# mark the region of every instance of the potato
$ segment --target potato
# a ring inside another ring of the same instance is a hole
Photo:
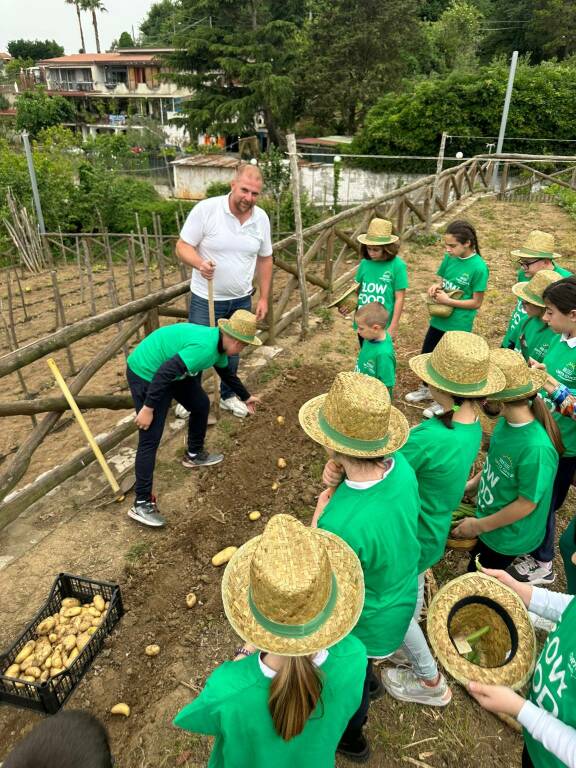
[[[92,625],[92,620],[98,620],[100,619],[95,619],[89,615],[87,615],[80,624],[78,628],[78,633],[81,634],[86,632]]]
[[[145,654],[150,657],[152,657],[157,656],[160,652],[160,646],[156,644],[152,644],[145,647]]]
[[[76,640],[76,646],[79,652],[83,650],[90,640],[91,636],[86,632],[79,635]]]
[[[101,618],[93,618],[91,622],[91,627],[93,628],[97,628],[101,626],[103,622],[102,616]]]
[[[95,595],[93,600],[94,606],[101,613],[105,610],[106,606],[105,602],[102,596],[100,595]]]
[[[217,567],[226,564],[237,550],[237,547],[233,546],[229,546],[222,550],[212,557],[212,564]]]
[[[187,594],[185,599],[187,607],[190,608],[194,607],[197,601],[197,599],[196,595],[192,592]]]
[[[66,608],[61,611],[61,615],[66,618],[70,618],[75,617],[81,614],[82,610],[78,605],[74,607]]]
[[[44,670],[48,670],[51,668],[52,664],[52,656],[51,656],[46,659],[47,660],[43,663],[42,667]]]
[[[47,682],[49,678],[50,674],[49,670],[43,670],[41,674],[39,680],[41,682]]]
[[[52,645],[48,642],[41,644],[37,644],[34,651],[34,655],[39,663],[36,665],[38,666],[42,664],[52,653]]]
[[[52,645],[58,641],[59,637],[56,633],[53,632],[48,635],[48,639]]]
[[[276,417],[276,421],[279,425],[283,425],[285,422],[285,417],[281,415],[280,415]]]
[[[74,648],[69,655],[64,657],[64,665],[66,669],[70,668],[78,656],[79,652],[78,648]]]
[[[67,597],[62,600],[62,608],[71,608],[80,606],[80,600],[76,598],[72,597]]]
[[[25,672],[26,676],[30,676],[36,679],[40,678],[42,670],[39,667],[35,666],[31,666],[26,668]]]
[[[73,635],[68,635],[63,638],[62,644],[63,648],[66,653],[70,652],[74,648],[76,647],[77,641],[77,637]]]
[[[287,467],[287,463],[285,459],[283,458],[278,458],[277,463],[277,467],[281,469],[283,469]]]
[[[92,626],[88,628],[87,633],[87,634],[91,636],[97,631],[97,627],[96,626]]]
[[[64,667],[63,666],[57,667],[53,666],[50,670],[50,678],[53,678],[58,675],[64,671]]]
[[[278,490],[280,486],[278,482],[276,482],[276,481],[272,483],[271,488],[273,491],[277,491]]]
[[[92,607],[88,609],[88,613],[93,617],[98,618],[101,616],[101,611],[98,610],[94,607]]]
[[[3,674],[7,677],[15,679],[19,677],[20,673],[20,668],[19,664],[14,663],[7,668]]]
[[[63,659],[61,654],[59,653],[56,653],[52,656],[51,675],[54,668],[60,669],[64,667]]]
[[[38,635],[45,635],[49,634],[55,625],[55,620],[50,616],[39,623],[35,630]]]
[[[31,656],[34,649],[36,642],[33,640],[26,642],[20,651],[15,658],[14,663],[20,664],[26,659]]]
[[[117,703],[110,710],[111,714],[118,715],[122,715],[126,717],[130,717],[130,708],[128,704],[124,703]]]
[[[259,511],[256,510],[252,511],[248,514],[249,521],[255,521],[261,518],[261,514]]]
[[[34,654],[23,661],[20,666],[21,670],[24,671],[30,666],[39,666],[44,662],[39,660]]]

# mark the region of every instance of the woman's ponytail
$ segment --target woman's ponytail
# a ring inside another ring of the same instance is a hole
[[[539,421],[546,431],[555,448],[559,455],[562,455],[565,449],[562,439],[559,427],[552,414],[545,404],[542,398],[535,396],[532,401],[531,409],[535,418]]]
[[[268,705],[276,732],[283,740],[288,741],[302,732],[310,716],[314,710],[320,698],[322,690],[322,681],[320,673],[309,656],[289,657],[273,679],[270,689]]]
[[[464,220],[455,220],[448,225],[446,229],[446,234],[452,235],[460,244],[464,245],[469,241],[474,252],[480,255],[480,248],[477,233],[473,225]]]

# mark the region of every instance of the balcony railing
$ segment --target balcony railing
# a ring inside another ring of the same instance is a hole
[[[50,90],[63,91],[71,91],[92,92],[95,90],[93,81],[65,81],[59,82],[49,81],[48,86]]]

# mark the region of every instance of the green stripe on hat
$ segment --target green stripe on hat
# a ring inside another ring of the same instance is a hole
[[[364,440],[347,436],[330,426],[320,409],[318,413],[318,423],[320,428],[325,435],[334,441],[347,448],[363,451],[370,451],[385,448],[389,441],[389,435],[383,438],[371,440]]]
[[[437,372],[432,365],[429,358],[426,362],[426,369],[428,374],[439,387],[440,389],[457,390],[463,393],[473,393],[484,388],[487,384],[487,379],[471,384],[464,384],[447,379]]]

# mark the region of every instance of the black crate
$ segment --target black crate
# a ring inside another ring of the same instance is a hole
[[[13,645],[6,651],[0,655],[0,670],[5,670],[14,660],[26,642],[36,638],[35,628],[44,619],[59,611],[64,597],[76,597],[82,602],[91,602],[94,595],[99,594],[109,603],[103,622],[70,667],[48,681],[32,683],[21,682],[22,687],[16,687],[16,681],[0,674],[0,703],[5,703],[50,714],[58,712],[80,681],[103,646],[104,639],[112,630],[124,613],[120,589],[118,585],[61,573],[55,580],[48,598],[40,610]]]

